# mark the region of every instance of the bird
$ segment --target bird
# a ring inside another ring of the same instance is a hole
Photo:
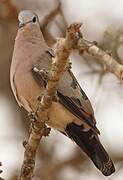
[[[92,161],[97,168],[101,171],[103,175],[108,176],[115,172],[115,168],[113,163],[111,159],[103,146],[100,141],[99,137],[100,133],[96,125],[96,121],[94,116],[94,112],[90,101],[85,93],[79,84],[71,69],[66,67],[66,70],[59,81],[58,86],[56,94],[57,102],[54,97],[51,107],[48,112],[46,124],[52,128],[57,130],[65,135],[74,141],[80,148]],[[15,40],[14,48],[10,70],[10,78],[11,88],[17,102],[19,106],[24,108],[28,113],[34,112],[36,110],[38,103],[38,99],[44,93],[47,83],[47,79],[50,75],[52,64],[52,57],[54,57],[53,49],[48,46],[43,36],[40,26],[39,19],[36,13],[30,10],[24,10],[19,13],[18,18],[19,22],[19,26]]]

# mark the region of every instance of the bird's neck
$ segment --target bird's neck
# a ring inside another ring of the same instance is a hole
[[[17,36],[15,40],[18,40],[19,38],[19,41],[24,41],[25,40],[29,42],[36,43],[34,42],[39,43],[37,42],[45,44],[47,43],[45,41],[43,35],[40,29],[38,28],[31,28],[27,26],[28,27],[22,28],[21,27],[18,31],[18,32]]]

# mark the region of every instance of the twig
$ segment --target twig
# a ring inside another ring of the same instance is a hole
[[[61,8],[61,4],[59,3],[58,2],[58,6],[46,15],[42,21],[41,23],[40,21],[40,24],[41,30],[46,41],[49,46],[53,45],[56,41],[56,40],[52,35],[47,28],[47,27],[49,24],[49,23],[53,21],[55,17],[59,14]]]
[[[0,20],[15,21],[17,21],[18,11],[16,7],[16,6],[13,5],[11,1],[12,0],[1,0],[0,4],[1,3],[5,6],[6,10],[5,8],[6,15],[5,13],[4,17],[0,17]]]
[[[51,22],[59,15],[62,21],[62,25],[63,27],[60,26],[61,21],[60,20],[60,24],[57,19],[53,22],[56,24],[60,31],[63,37],[64,37],[66,32],[66,28],[68,27],[67,24],[66,20],[62,11],[61,4],[58,0],[56,1],[58,5],[57,4],[56,8],[51,11],[46,15],[45,16],[41,22],[40,21],[40,26],[43,34],[46,41],[49,46],[53,46],[56,42],[56,40],[49,30],[48,25],[50,25]]]
[[[20,177],[18,178],[21,180],[31,180],[33,176],[33,173],[35,165],[35,159],[37,150],[39,146],[40,141],[42,137],[42,136],[47,135],[46,131],[48,130],[46,127],[45,123],[47,118],[47,113],[52,104],[52,100],[57,89],[57,86],[60,79],[66,68],[68,62],[68,58],[71,52],[73,46],[76,42],[76,33],[78,32],[81,25],[82,24],[72,24],[67,30],[66,37],[64,40],[63,38],[58,40],[55,47],[55,56],[53,59],[53,61],[51,73],[51,77],[48,83],[47,82],[46,90],[43,96],[35,113],[36,114],[35,119],[31,128],[31,132],[29,137],[28,142],[24,143],[25,148],[24,159],[22,166],[21,173]],[[40,117],[40,118],[37,117],[41,116]]]
[[[61,5],[59,2],[58,6],[46,15],[43,20],[40,24],[42,29],[46,28],[46,27],[49,23],[50,22],[58,15],[61,7]]]
[[[63,12],[62,6],[61,5],[59,12],[62,18],[63,23],[64,25],[64,30],[62,26],[62,29],[60,28],[62,31],[61,31],[63,35],[65,35],[65,31],[68,26],[68,24],[66,20],[65,16]],[[60,2],[60,0],[56,0],[58,1],[59,4]],[[57,24],[59,28],[58,21],[57,23]]]
[[[78,49],[80,53],[85,51],[103,64],[105,69],[110,72],[114,73],[119,79],[123,80],[123,65],[119,64],[113,57],[101,49],[96,45],[92,42],[86,41],[88,40],[82,39],[84,38],[80,35],[78,39],[78,43],[76,47],[76,49]]]

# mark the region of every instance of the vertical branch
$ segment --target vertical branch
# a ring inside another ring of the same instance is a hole
[[[64,39],[59,39],[56,44],[55,49],[55,58],[53,58],[53,62],[51,72],[51,77],[48,83],[47,84],[45,92],[38,107],[34,117],[33,119],[34,121],[32,125],[30,134],[29,138],[27,142],[24,142],[25,149],[24,158],[19,179],[22,180],[30,180],[32,179],[35,165],[35,161],[36,153],[40,143],[42,136],[44,136],[48,135],[49,131],[45,124],[45,121],[47,117],[47,113],[52,104],[52,100],[57,89],[58,83],[67,66],[69,56],[71,52],[72,48],[76,41],[76,34],[79,30],[81,24],[73,24],[67,29],[66,38]],[[37,115],[40,115],[40,119],[38,118],[39,116]]]

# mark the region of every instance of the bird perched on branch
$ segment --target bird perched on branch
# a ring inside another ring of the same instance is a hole
[[[94,117],[94,113],[90,102],[88,98],[78,83],[71,70],[68,68],[64,73],[59,82],[58,89],[56,95],[58,101],[54,100],[49,111],[46,123],[51,127],[56,129],[71,138],[90,158],[98,169],[106,176],[111,175],[115,170],[113,163],[109,156],[100,142],[98,135],[100,134],[96,126],[96,122]],[[29,112],[35,111],[37,107],[37,99],[41,94],[43,95],[47,82],[47,78],[50,74],[52,64],[52,60],[53,54],[51,49],[47,45],[43,37],[42,33],[40,29],[39,20],[37,15],[31,11],[26,10],[19,13],[19,27],[15,42],[13,56],[11,66],[10,75],[11,87],[15,97],[19,105],[23,107]]]

